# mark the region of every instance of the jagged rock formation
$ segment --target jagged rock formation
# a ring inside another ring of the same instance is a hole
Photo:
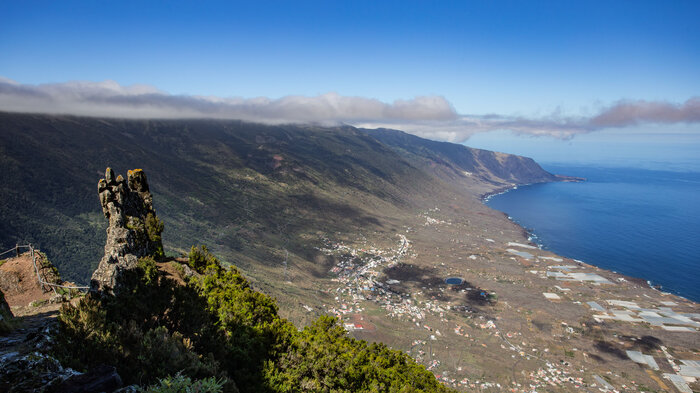
[[[126,181],[120,174],[116,179],[112,168],[107,168],[104,179],[99,180],[98,191],[103,212],[109,223],[107,230],[107,238],[104,250],[104,255],[92,276],[91,285],[92,290],[114,294],[118,290],[119,278],[122,272],[135,267],[139,257],[147,256],[162,257],[163,253],[161,238],[163,224],[157,217],[153,207],[152,198],[144,171],[140,169],[128,170]]]

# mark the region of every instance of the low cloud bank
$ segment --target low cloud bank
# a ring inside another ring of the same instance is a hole
[[[378,100],[360,97],[348,97],[330,93],[314,97],[288,96],[278,99],[260,98],[227,98],[199,96],[171,95],[149,86],[138,85],[124,87],[112,81],[98,82],[72,82],[56,84],[29,85],[19,84],[7,79],[0,79],[0,109],[5,111],[46,113],[135,118],[211,118],[234,119],[272,123],[298,123],[315,122],[326,123],[374,121],[400,122],[405,121],[452,121],[458,116],[447,100],[439,96],[419,97],[409,100],[398,100],[391,104],[384,103]]]
[[[20,84],[0,76],[0,110],[12,112],[42,113],[129,118],[206,118],[231,119],[278,124],[289,123],[351,124],[359,127],[376,128],[382,127],[400,129],[426,138],[456,142],[463,142],[475,133],[509,129],[515,133],[566,139],[576,135],[611,127],[625,127],[645,123],[700,123],[700,98],[694,97],[681,104],[655,101],[621,101],[590,117],[564,117],[555,115],[539,118],[512,117],[499,115],[474,116],[458,114],[443,96],[427,96],[385,103],[375,99],[343,96],[332,92],[314,97],[288,96],[277,99],[264,98],[224,98],[208,96],[172,95],[147,85],[122,86],[113,81],[97,82],[74,82],[34,85]]]
[[[694,97],[681,104],[675,104],[667,102],[649,101],[640,100],[636,101],[622,101],[604,111],[590,120],[591,125],[599,127],[624,127],[646,122],[655,123],[695,123],[700,122],[700,97]]]
[[[416,121],[409,124],[370,122],[359,125],[369,128],[385,127],[401,129],[423,137],[454,142],[463,142],[476,133],[500,130],[507,130],[521,135],[546,136],[561,139],[570,139],[579,134],[584,134],[608,128],[630,127],[642,124],[674,124],[683,123],[687,124],[700,123],[700,97],[694,97],[681,104],[659,101],[620,101],[613,105],[603,109],[597,115],[586,117],[568,117],[557,115],[538,118],[512,117],[500,115],[471,116],[462,114],[456,119],[445,122]]]

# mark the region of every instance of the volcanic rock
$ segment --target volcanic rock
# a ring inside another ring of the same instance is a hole
[[[107,238],[104,250],[104,255],[92,276],[91,285],[91,290],[113,294],[118,291],[119,279],[123,272],[136,267],[139,258],[144,256],[163,257],[163,250],[161,236],[163,224],[157,217],[153,207],[152,198],[144,171],[140,169],[128,170],[126,181],[121,175],[115,177],[112,168],[106,168],[105,177],[98,182],[98,192],[104,215],[109,223],[107,230]]]

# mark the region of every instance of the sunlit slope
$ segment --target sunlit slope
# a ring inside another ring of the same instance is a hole
[[[470,148],[464,145],[446,142],[441,142],[425,139],[396,130],[386,129],[376,129],[374,130],[365,130],[368,134],[400,153],[404,157],[417,162],[422,162],[435,169],[434,173],[446,178],[460,178],[466,176],[472,176],[484,181],[497,185],[510,182],[518,184],[556,181],[558,177],[545,171],[531,158],[479,149]]]
[[[478,194],[506,184],[553,180],[552,176],[528,159],[426,140],[396,131],[366,131],[347,126],[335,127],[254,124],[235,121],[205,120],[126,120],[1,113],[0,118],[0,168],[3,174],[0,186],[0,244],[4,250],[18,242],[31,242],[47,252],[59,267],[65,279],[85,282],[101,257],[104,240],[104,221],[96,194],[96,183],[108,165],[123,174],[127,168],[146,168],[159,215],[166,223],[164,238],[170,254],[185,251],[193,244],[206,243],[224,258],[250,271],[276,265],[290,253],[297,267],[313,275],[326,275],[326,267],[313,248],[319,238],[330,233],[353,233],[374,231],[391,234],[399,230],[395,218],[415,212],[421,201],[445,197],[454,192]]]

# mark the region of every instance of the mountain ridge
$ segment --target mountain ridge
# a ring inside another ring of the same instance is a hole
[[[498,186],[558,180],[531,160],[507,157],[504,165],[497,161],[499,154],[478,150],[479,161],[468,155],[475,150],[463,146],[430,141],[393,130],[385,133],[346,126],[328,128],[305,125],[274,126],[226,120],[125,120],[46,115],[0,113],[2,171],[8,175],[1,190],[3,199],[2,215],[11,219],[0,225],[0,243],[9,247],[19,240],[33,242],[50,253],[68,279],[84,282],[99,258],[99,248],[88,244],[103,244],[102,224],[95,212],[99,202],[91,197],[92,175],[108,165],[116,168],[145,167],[155,176],[151,181],[161,193],[156,199],[167,203],[161,209],[168,228],[176,228],[177,234],[190,233],[175,241],[184,249],[201,235],[201,221],[205,219],[224,226],[251,216],[271,233],[276,220],[260,219],[259,211],[280,204],[289,210],[303,206],[316,223],[326,219],[312,212],[323,210],[337,213],[339,217],[357,227],[378,221],[376,213],[364,211],[367,204],[376,205],[381,211],[407,207],[417,197],[427,198],[424,189],[459,185],[460,191],[476,189],[480,195]],[[50,234],[43,223],[27,224],[15,210],[27,204],[32,205],[27,217],[42,215],[56,223]],[[81,261],[81,269],[66,269],[68,256]],[[195,229],[171,224],[173,216]],[[508,169],[521,172],[522,178],[504,175]],[[187,211],[196,211],[202,218],[187,217]],[[242,241],[224,233],[225,238],[237,244]],[[89,249],[77,246],[66,238],[75,239]],[[475,174],[471,180],[465,173],[468,169]],[[406,149],[418,145],[422,151]],[[460,150],[466,158],[458,161]],[[217,206],[216,213],[206,206]],[[69,224],[60,227],[59,220]]]
[[[466,172],[472,175],[482,176],[484,180],[491,181],[495,184],[511,181],[517,184],[556,181],[561,178],[544,171],[532,158],[468,147],[464,145],[447,142],[435,141],[423,138],[398,130],[380,128],[378,129],[364,129],[367,133],[397,150],[402,150],[415,156],[422,156],[442,164],[452,170],[452,174],[457,176],[462,175]]]

